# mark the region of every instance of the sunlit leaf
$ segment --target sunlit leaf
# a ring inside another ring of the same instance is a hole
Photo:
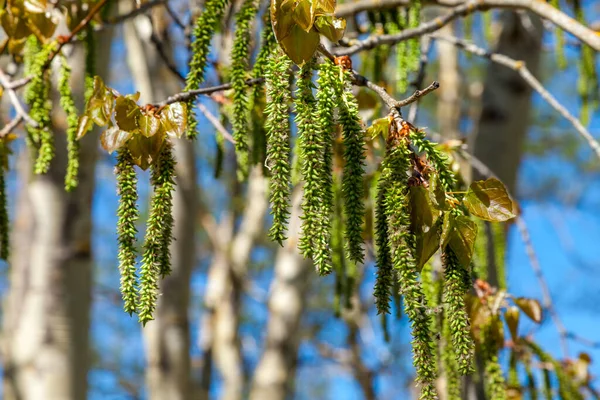
[[[296,25],[296,24],[293,18],[293,12],[290,12],[294,3],[289,1],[285,2],[281,0],[271,0],[270,10],[271,16],[271,20],[275,37],[279,43],[291,33],[292,27]],[[282,6],[287,6],[284,10]]]
[[[331,41],[335,43],[342,39],[346,28],[346,23],[345,19],[341,18],[337,18],[332,16],[318,16],[314,22],[315,29],[326,37]]]
[[[149,137],[153,136],[157,133],[161,126],[160,122],[161,122],[159,118],[152,114],[143,114],[139,120],[140,133],[144,136]]]
[[[140,126],[139,122],[142,116],[141,111],[139,107],[134,100],[129,97],[124,96],[120,96],[116,98],[115,119],[120,129],[127,131],[134,132],[138,130]]]
[[[301,66],[312,58],[320,42],[319,34],[313,31],[307,33],[297,25],[294,25],[291,30],[289,35],[279,42],[283,50],[294,63]]]
[[[100,138],[102,147],[110,154],[121,147],[131,138],[132,134],[131,132],[124,131],[115,126],[109,128],[102,133]]]
[[[432,205],[439,210],[445,210],[448,208],[446,202],[446,197],[444,188],[439,178],[438,174],[431,174],[429,180],[429,186],[428,191],[430,200]]]
[[[10,13],[5,10],[1,10],[0,15],[0,23],[6,34],[10,39],[15,40],[25,39],[31,34],[31,30],[26,26],[27,19],[21,16]],[[14,11],[19,11],[21,14],[24,11],[13,8]]]
[[[40,13],[36,14],[29,14],[27,22],[33,32],[42,36],[39,40],[44,40],[49,38],[53,35],[56,30],[57,24],[52,17],[48,17],[45,13]]]
[[[106,99],[108,98],[101,99],[95,98],[91,98],[88,104],[88,108],[87,113],[96,124],[100,126],[105,126],[108,122],[112,113],[112,109],[113,102],[112,98]],[[108,101],[111,104],[107,104]]]
[[[158,156],[164,142],[165,136],[162,134],[157,134],[149,138],[141,135],[134,135],[127,143],[127,148],[129,149],[134,161],[141,169],[146,170]]]
[[[411,231],[414,232],[416,241],[416,256],[418,267],[421,268],[435,253],[439,247],[440,241],[440,222],[439,224],[440,211],[432,207],[429,197],[425,188],[419,187],[410,187],[410,193]]]
[[[24,0],[24,7],[27,12],[32,13],[45,13],[47,8],[47,1],[45,0]]]
[[[513,218],[517,215],[513,214],[514,205],[512,200],[508,194],[506,188],[498,179],[492,178],[483,181],[476,181],[471,184],[463,201],[470,213],[482,219],[490,221],[505,221]]]
[[[319,15],[324,14],[333,14],[335,10],[336,5],[336,1],[334,0],[314,0],[316,9],[316,13]]]
[[[524,313],[536,323],[540,323],[542,319],[542,309],[541,305],[538,300],[528,298],[520,297],[515,299],[516,304]]]
[[[160,113],[162,126],[166,134],[171,137],[181,138],[187,129],[187,107],[185,103],[178,102],[167,106]]]
[[[77,139],[81,139],[91,128],[93,124],[92,120],[89,116],[84,114],[79,119],[78,127],[77,128],[76,137]]]
[[[518,328],[520,316],[520,312],[518,308],[514,306],[510,306],[506,311],[504,315],[507,324],[512,337],[513,341],[516,341],[518,337]]]
[[[312,28],[315,17],[315,9],[312,0],[300,0],[293,11],[293,19],[305,32],[309,32]]]
[[[471,260],[473,254],[476,236],[477,236],[477,224],[464,215],[456,216],[446,212],[443,223],[442,236],[442,247],[448,245],[455,253],[461,265],[468,266]]]
[[[390,123],[389,119],[386,117],[384,118],[380,118],[373,121],[370,127],[367,128],[367,132],[368,136],[374,139],[380,136],[386,139],[388,134]]]

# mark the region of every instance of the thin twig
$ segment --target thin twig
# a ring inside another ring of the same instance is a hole
[[[598,158],[600,158],[600,144],[583,125],[580,120],[571,114],[533,75],[523,61],[518,61],[504,55],[490,52],[480,47],[456,37],[434,34],[432,37],[439,40],[447,41],[468,52],[485,58],[518,72],[528,85],[533,89],[551,106],[560,114],[571,123],[577,132],[584,138],[595,153]]]
[[[5,87],[5,89],[8,93],[11,103],[15,109],[17,115],[21,116],[23,120],[25,120],[27,124],[33,127],[39,127],[39,124],[26,112],[21,103],[19,98],[16,93],[14,89],[10,88],[13,86],[5,72],[0,68],[0,84]]]
[[[429,2],[436,5],[455,7],[452,11],[445,16],[429,21],[432,32],[442,27],[435,28],[436,24],[442,22],[446,24],[453,19],[470,14],[476,11],[485,11],[493,8],[523,10],[527,10],[552,23],[575,37],[595,50],[600,52],[600,36],[593,30],[582,24],[547,2],[535,0],[472,0],[468,1],[460,0],[438,0]],[[361,0],[341,5],[336,9],[336,15],[346,17],[362,11],[409,5],[410,0],[381,0],[377,1],[367,0]],[[384,35],[379,37],[386,37],[389,42],[376,44],[391,44],[410,38],[402,36],[402,33],[410,31],[414,32],[422,28],[426,23],[416,28],[404,31],[396,35]],[[391,40],[394,36],[398,40]],[[451,19],[446,20],[447,16]],[[372,39],[368,37],[367,41]],[[359,51],[364,49],[356,49]]]
[[[232,88],[232,83],[226,83],[218,85],[184,92],[178,93],[169,97],[163,101],[158,103],[154,104],[155,107],[160,108],[173,103],[191,100],[201,95],[208,95],[216,92],[228,90]],[[264,82],[264,78],[255,78],[246,80],[246,86],[253,86]]]
[[[6,136],[11,133],[11,131],[17,127],[22,121],[23,123],[23,117],[19,114],[14,118],[0,130],[0,138],[4,138]]]
[[[207,107],[202,104],[203,103],[198,103],[197,107],[218,132],[220,132],[226,140],[235,145],[235,141],[233,137],[222,124],[215,115],[210,112]]]

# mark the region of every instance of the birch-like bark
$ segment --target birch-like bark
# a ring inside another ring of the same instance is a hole
[[[254,400],[282,400],[289,398],[296,370],[300,337],[300,322],[305,306],[306,295],[310,273],[314,273],[309,260],[302,257],[297,248],[298,233],[300,229],[300,209],[302,193],[299,187],[293,193],[290,221],[288,231],[290,236],[284,247],[280,248],[277,254],[275,262],[275,276],[271,287],[268,305],[269,309],[269,317],[264,350],[256,369],[253,379],[249,399]]]
[[[190,293],[189,285],[191,272],[196,260],[195,228],[197,204],[197,178],[193,142],[182,139],[174,141],[174,153],[176,160],[176,187],[173,197],[173,210],[174,220],[173,235],[174,239],[170,248],[172,267],[172,272],[160,282],[160,296],[154,316],[156,320],[149,322],[143,330],[148,363],[146,371],[146,383],[150,400],[182,400],[195,398],[191,371],[190,348],[190,333],[188,312]],[[166,10],[162,7],[157,7],[152,10],[151,17],[142,15],[124,24],[124,37],[128,55],[128,63],[136,89],[141,93],[140,100],[141,104],[154,102],[180,90],[180,84],[177,78],[168,68],[152,42],[152,33],[156,35],[165,54],[171,57],[172,49],[168,40],[166,29]]]
[[[47,175],[33,175],[32,160],[22,156],[21,180],[22,186],[18,198],[10,273],[10,287],[4,306],[2,347],[4,400],[58,400],[85,399],[87,392],[87,377],[90,361],[88,332],[90,323],[92,275],[91,230],[91,208],[95,182],[95,168],[98,144],[98,132],[91,133],[81,140],[79,186],[71,193],[65,193],[64,180],[67,160],[65,126],[65,118],[60,109],[57,93],[53,93],[55,108],[52,117],[55,137],[56,153]],[[84,53],[81,45],[76,45],[68,61],[73,68],[72,85],[79,110],[83,109]],[[96,72],[104,77],[110,57],[111,31],[107,30],[98,36]]]

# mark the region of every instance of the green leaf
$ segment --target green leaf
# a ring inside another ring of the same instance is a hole
[[[312,28],[315,17],[315,9],[312,0],[300,0],[297,5],[293,12],[293,19],[305,32],[309,32]]]
[[[280,43],[284,39],[290,35],[292,29],[296,24],[293,17],[293,8],[296,3],[289,1],[275,0],[271,0],[270,9],[271,21],[276,40]]]
[[[455,253],[461,265],[468,266],[473,255],[475,241],[477,234],[477,226],[474,221],[463,215],[455,216],[447,212],[444,217],[441,240],[442,242],[442,247],[449,246]]]
[[[153,114],[142,114],[139,120],[140,133],[146,137],[152,137],[158,132],[161,127],[161,121],[158,117]]]
[[[127,146],[135,162],[141,169],[145,170],[155,161],[159,154],[165,139],[164,132],[159,131],[159,133],[149,138],[141,135],[135,135],[127,142]]]
[[[47,39],[51,37],[54,33],[56,29],[57,25],[55,21],[51,18],[47,17],[45,13],[36,13],[34,14],[29,14],[27,19],[27,23],[31,30],[37,34],[43,37],[39,39]]]
[[[315,19],[314,23],[315,29],[326,37],[331,41],[335,43],[342,39],[346,28],[346,23],[345,19],[341,18],[337,18],[332,16],[320,16]]]
[[[374,139],[381,135],[382,137],[387,138],[389,130],[390,122],[386,116],[385,118],[380,118],[373,121],[370,127],[367,128],[367,132],[368,136]]]
[[[300,66],[312,58],[320,42],[320,37],[318,33],[314,31],[306,32],[297,25],[294,25],[291,30],[289,35],[280,41],[279,42],[286,55],[296,64]]]
[[[540,323],[542,319],[542,309],[541,305],[538,300],[520,297],[515,299],[516,304],[524,313],[536,323]]]
[[[89,116],[84,114],[79,119],[76,135],[76,137],[78,140],[80,139],[88,133],[91,128],[93,124],[92,120]]]
[[[314,1],[316,8],[316,13],[317,15],[326,14],[332,14],[335,12],[336,2],[335,0],[314,0]]]
[[[142,116],[140,108],[132,98],[124,96],[120,96],[116,98],[115,119],[120,129],[131,132],[135,132],[139,130],[140,126],[140,120]]]
[[[520,312],[517,307],[511,306],[506,311],[504,315],[505,319],[510,331],[513,341],[516,341],[518,337],[518,328],[520,316]]]
[[[491,178],[484,181],[476,181],[471,184],[463,201],[470,213],[482,219],[490,221],[505,221],[513,218],[517,215],[513,214],[514,204],[505,187],[498,179]]]
[[[132,134],[131,132],[120,130],[118,127],[114,126],[109,128],[102,133],[100,138],[102,147],[110,154],[121,147],[131,138]]]
[[[430,200],[432,205],[437,209],[442,211],[447,209],[445,190],[439,178],[438,174],[431,174],[429,181],[429,186],[428,191]]]
[[[181,138],[187,129],[187,107],[185,103],[179,102],[166,106],[161,112],[161,123],[166,134],[171,137]]]
[[[426,189],[420,186],[410,188],[410,193],[411,231],[415,234],[416,242],[416,259],[418,267],[421,268],[435,253],[439,247],[440,243],[440,211],[432,207]]]

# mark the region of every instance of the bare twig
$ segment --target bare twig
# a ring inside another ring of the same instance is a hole
[[[226,140],[235,145],[235,141],[233,137],[222,124],[215,115],[210,112],[207,107],[202,104],[203,103],[198,103],[197,107],[218,132],[220,132]]]
[[[431,33],[444,25],[436,26],[436,22],[446,24],[453,19],[470,14],[476,11],[484,11],[494,8],[528,10],[542,18],[549,21],[591,47],[596,51],[600,51],[600,36],[594,30],[587,27],[546,2],[534,0],[436,0],[428,3],[437,5],[455,7],[447,16],[437,18],[414,29],[408,30],[396,35],[384,35],[379,37],[386,37],[392,41],[378,44],[391,44],[410,38],[401,36],[404,32],[415,31],[430,23]],[[336,16],[349,16],[361,11],[373,9],[378,9],[409,5],[409,0],[381,0],[377,1],[367,0],[361,0],[341,5],[336,9]],[[394,36],[398,37],[397,41],[391,40]]]
[[[9,134],[14,129],[23,121],[23,117],[19,114],[14,118],[6,125],[0,131],[0,138],[2,138]]]
[[[13,85],[4,71],[0,68],[0,83],[5,89],[8,93],[11,103],[15,109],[17,115],[21,117],[26,123],[33,127],[38,127],[39,125],[24,109],[15,91],[12,87]],[[18,125],[19,122],[15,122],[15,126]]]
[[[432,37],[439,40],[447,41],[468,52],[485,58],[518,72],[528,85],[533,89],[551,106],[560,114],[571,123],[578,133],[584,138],[595,153],[598,158],[600,158],[600,144],[583,125],[580,120],[575,117],[547,90],[543,86],[533,75],[522,61],[518,61],[504,55],[490,52],[471,43],[455,37],[435,34]]]
[[[232,88],[232,83],[226,83],[224,84],[183,92],[173,95],[169,97],[163,101],[153,105],[160,108],[173,103],[191,100],[201,95],[208,95],[216,92],[228,90]],[[259,84],[264,82],[264,78],[256,78],[252,79],[248,79],[246,82],[246,86],[251,86]]]

